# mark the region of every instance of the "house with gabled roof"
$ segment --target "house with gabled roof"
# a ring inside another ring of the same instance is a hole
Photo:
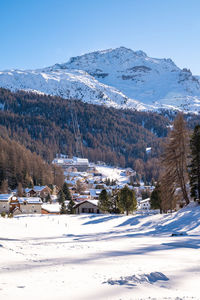
[[[10,205],[11,201],[13,203],[17,202],[17,197],[12,194],[0,194],[0,213],[5,212],[5,213],[9,213],[10,211]]]
[[[138,204],[138,210],[149,210],[151,208],[150,199],[151,198],[142,199],[138,198],[137,200]]]
[[[43,203],[41,199],[42,198],[36,197],[18,197],[18,200],[20,205],[20,209],[22,214],[35,214],[33,213],[41,214],[41,207]]]
[[[0,194],[0,213],[5,212],[5,213],[22,214],[32,214],[36,213],[40,214],[41,212],[41,207],[43,203],[40,197],[18,197],[12,194]]]
[[[101,213],[100,209],[98,207],[98,200],[84,200],[86,201],[82,201],[78,203],[74,206],[74,209],[76,214],[87,213],[94,213],[98,214]]]
[[[25,191],[26,197],[38,197],[45,198],[49,195],[51,194],[51,189],[47,186],[35,186],[32,188],[26,188]]]

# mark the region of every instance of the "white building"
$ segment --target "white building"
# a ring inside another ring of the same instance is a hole
[[[147,199],[142,199],[144,200],[140,199],[138,201],[138,210],[150,210],[151,207],[150,202],[150,198],[145,198]]]
[[[67,169],[70,167],[75,167],[78,171],[82,172],[87,171],[87,170],[89,167],[89,162],[87,158],[84,158],[74,157],[72,158],[55,158],[52,163],[60,166],[64,169],[66,170]]]

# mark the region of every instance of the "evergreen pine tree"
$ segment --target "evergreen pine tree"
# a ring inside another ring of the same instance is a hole
[[[195,126],[193,134],[190,141],[191,157],[191,163],[189,167],[190,182],[191,196],[194,200],[200,202],[200,125],[196,125],[198,126]]]
[[[52,200],[50,195],[49,192],[45,199],[45,202],[50,203],[52,202]]]
[[[151,194],[150,201],[151,209],[160,209],[160,213],[162,213],[162,208],[161,193],[159,184],[157,184],[155,188]]]
[[[107,191],[104,189],[103,189],[100,194],[99,197],[98,206],[101,211],[106,212],[110,212],[111,210],[111,202],[108,195]]]
[[[137,206],[137,201],[135,196],[135,192],[132,190],[127,187],[129,186],[126,186],[120,190],[119,193],[119,206],[124,213],[125,210],[127,215],[131,212],[135,210],[136,210]]]
[[[62,204],[65,200],[65,195],[62,190],[61,190],[59,194],[58,200],[59,204]]]
[[[67,214],[67,209],[65,203],[66,202],[62,202],[60,212],[62,214]]]
[[[65,195],[65,199],[67,200],[71,200],[72,199],[70,191],[68,186],[66,182],[63,184],[62,190]]]
[[[70,214],[74,214],[75,210],[74,212],[74,207],[75,203],[72,199],[69,201],[68,208],[68,213]]]
[[[111,212],[116,214],[120,214],[119,201],[119,191],[116,189],[112,191],[111,202],[112,207],[112,211]]]

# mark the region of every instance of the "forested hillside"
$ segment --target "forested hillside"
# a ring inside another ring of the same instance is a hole
[[[158,169],[157,164],[157,159],[161,153],[161,148],[162,138],[166,136],[170,122],[167,116],[150,112],[140,112],[129,110],[118,110],[101,106],[84,103],[79,101],[62,99],[62,98],[23,92],[22,91],[14,93],[4,89],[0,89],[0,136],[6,135],[22,144],[33,152],[35,152],[43,157],[47,162],[51,162],[56,153],[64,153],[70,155],[75,154],[75,141],[72,122],[71,110],[76,112],[82,138],[84,156],[95,162],[100,160],[113,165],[128,166],[132,167],[138,170],[141,174],[145,174],[148,180],[153,177],[157,176]],[[145,152],[147,147],[153,148],[150,153]],[[193,123],[197,122],[192,119]]]
[[[1,192],[8,192],[8,188],[16,188],[19,183],[24,187],[36,185],[40,185],[51,184],[55,183],[58,184],[60,179],[61,185],[62,183],[63,173],[61,169],[55,166],[51,166],[43,160],[40,156],[35,153],[31,153],[31,151],[26,148],[15,141],[11,140],[7,137],[0,137],[0,186]]]

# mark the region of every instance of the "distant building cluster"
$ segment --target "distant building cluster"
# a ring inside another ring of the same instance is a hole
[[[74,204],[74,213],[78,214],[83,213],[101,213],[98,204],[99,195],[103,189],[107,191],[108,195],[111,195],[126,185],[131,189],[134,189],[137,199],[137,209],[140,211],[150,211],[150,194],[154,187],[150,186],[147,187],[143,184],[134,186],[133,182],[136,172],[130,168],[124,169],[108,167],[104,163],[99,166],[88,162],[88,159],[75,157],[71,158],[62,155],[54,159],[52,163],[62,167],[64,171],[65,179]],[[23,189],[23,197],[19,197],[17,190],[16,190],[9,194],[0,194],[0,213],[13,214],[11,215],[28,214],[59,214],[61,209],[61,205],[58,201],[60,190],[57,186],[50,187],[48,186],[34,186],[34,187]],[[65,205],[68,209],[69,200],[65,198]],[[107,176],[100,171],[105,169],[107,172]],[[108,175],[111,174],[111,179]]]
[[[63,169],[67,171],[69,168],[69,170],[74,168],[75,169],[80,172],[82,172],[87,171],[89,167],[89,163],[88,159],[84,158],[72,157],[74,158],[66,158],[66,157],[62,155],[61,157],[57,158],[54,159],[52,163],[62,167]]]

